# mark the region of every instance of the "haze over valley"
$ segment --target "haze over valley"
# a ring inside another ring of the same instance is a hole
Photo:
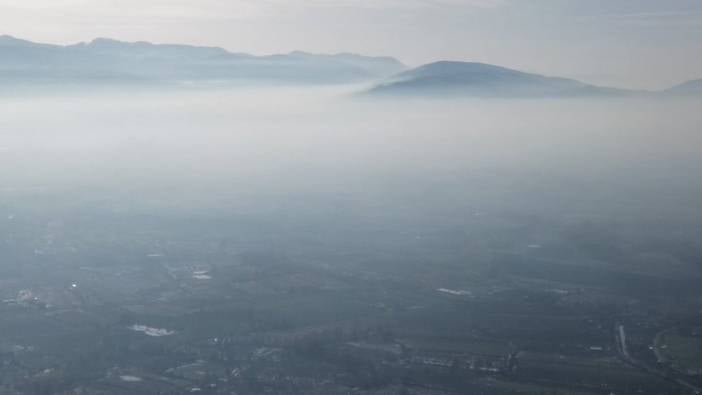
[[[544,388],[588,388],[595,383],[615,389],[674,391],[684,388],[619,361],[613,327],[625,323],[637,358],[649,358],[648,339],[684,319],[687,325],[699,325],[695,313],[702,273],[698,258],[702,187],[696,180],[701,145],[699,103],[696,99],[552,99],[357,100],[355,86],[282,88],[270,87],[164,92],[154,90],[3,96],[2,101],[2,266],[2,322],[5,388],[24,393],[54,393],[81,389],[90,393],[181,393],[215,384],[209,391],[256,393],[267,387],[283,393],[340,393],[361,385],[361,393],[408,390],[426,394],[419,383],[432,383],[445,391],[500,389],[505,394],[528,382],[536,394]],[[580,365],[590,360],[613,371],[612,376],[594,375]],[[548,365],[565,353],[568,368]],[[405,347],[406,351],[379,353],[375,347]],[[461,368],[434,366],[456,358]],[[650,309],[673,309],[671,313],[651,315]],[[585,382],[552,381],[561,376]]]

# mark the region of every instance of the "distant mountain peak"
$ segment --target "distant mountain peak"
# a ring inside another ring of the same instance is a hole
[[[665,91],[666,94],[691,95],[702,95],[702,78],[688,81],[675,86]]]
[[[486,63],[476,62],[459,61],[451,60],[441,60],[426,64],[417,68],[418,69],[444,69],[463,70],[490,69],[495,69],[510,70],[504,67]]]
[[[102,37],[99,37],[94,39],[87,44],[86,45],[90,47],[101,48],[124,48],[147,47],[156,47],[160,45],[150,43],[152,42],[142,41],[131,42],[127,41],[123,41],[115,39]]]
[[[99,37],[94,39],[88,44],[93,45],[108,45],[121,44],[125,43],[125,42],[110,38],[103,37]]]
[[[446,60],[442,60],[420,66],[416,68],[402,73],[406,75],[422,76],[442,74],[441,75],[472,73],[484,73],[497,74],[495,73],[529,75],[527,73],[500,66],[477,62],[467,62]]]
[[[369,91],[372,94],[451,96],[504,97],[530,97],[583,96],[623,94],[632,94],[628,91],[598,87],[567,78],[551,77],[521,71],[484,63],[455,61],[439,61],[405,71],[390,78]]]
[[[6,45],[4,46],[11,45],[41,45],[26,40],[20,39],[16,37],[10,35],[4,34],[5,35],[0,35],[0,45]]]

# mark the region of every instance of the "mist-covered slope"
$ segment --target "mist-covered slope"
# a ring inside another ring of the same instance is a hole
[[[447,61],[440,61],[403,72],[374,87],[368,93],[376,95],[404,95],[502,97],[602,96],[619,95],[631,95],[637,92],[611,88],[600,87],[565,78],[549,77],[482,63]]]
[[[6,36],[0,36],[0,83],[6,84],[49,83],[84,83],[107,82],[117,83],[134,82],[196,82],[209,81],[216,82],[239,81],[280,81],[290,83],[346,83],[381,79],[403,70],[404,66],[397,60],[387,57],[370,57],[352,54],[319,55],[300,52],[279,55],[261,56],[229,52],[221,48],[139,42],[130,43],[101,38],[91,42],[65,46],[41,44]]]
[[[664,92],[669,95],[675,95],[698,96],[702,96],[702,79],[696,79],[680,84],[669,89]]]

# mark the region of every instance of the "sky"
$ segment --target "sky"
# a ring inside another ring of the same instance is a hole
[[[352,52],[364,54],[393,56],[412,66],[439,60],[460,60],[485,62],[544,74],[577,78],[587,82],[623,87],[657,89],[691,79],[702,78],[702,1],[698,0],[0,0],[0,33],[40,42],[70,44],[104,36],[121,40],[218,46],[232,51],[259,54],[279,53],[300,50],[323,53]]]

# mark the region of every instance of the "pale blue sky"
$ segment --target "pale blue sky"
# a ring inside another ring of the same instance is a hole
[[[698,0],[169,0],[0,0],[0,32],[32,40],[56,43],[72,43],[100,36],[128,40],[141,40],[223,46],[229,50],[261,54],[299,50],[318,52],[337,52],[342,51],[395,56],[411,65],[442,59],[481,61],[543,73],[574,77],[590,82],[629,87],[659,88],[692,78],[702,78],[702,1]]]

